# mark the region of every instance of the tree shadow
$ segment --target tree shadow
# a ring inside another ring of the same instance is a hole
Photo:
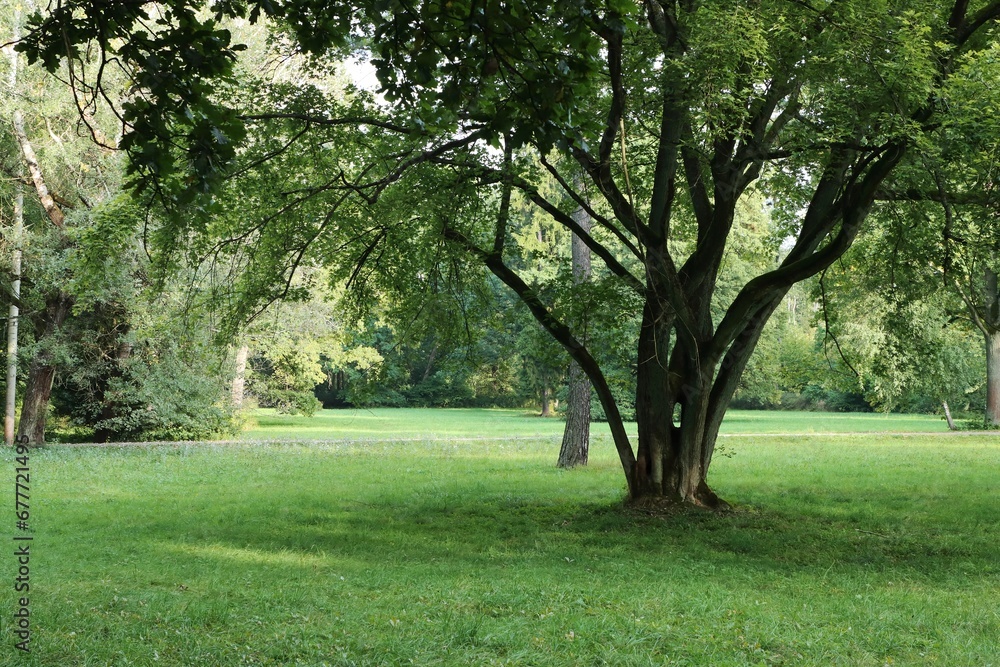
[[[252,505],[237,517],[216,516],[197,524],[172,523],[161,526],[156,539],[192,544],[201,543],[273,553],[320,554],[355,567],[436,563],[445,568],[476,570],[493,566],[548,567],[572,560],[578,563],[683,562],[713,567],[730,566],[749,570],[808,574],[844,569],[900,573],[895,576],[933,577],[960,568],[970,578],[993,576],[998,568],[988,531],[963,531],[944,500],[941,512],[914,522],[906,506],[875,507],[859,499],[850,499],[833,492],[794,501],[803,511],[788,510],[788,500],[771,508],[744,507],[721,514],[687,507],[665,515],[627,508],[623,504],[528,498],[502,494],[470,497],[469,501],[400,497],[351,501],[329,505],[306,496],[275,511]],[[989,514],[964,499],[962,512]]]

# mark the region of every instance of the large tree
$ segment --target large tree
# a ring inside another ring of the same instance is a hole
[[[299,0],[215,2],[207,13],[196,0],[109,3],[60,1],[48,15],[37,17],[23,50],[54,68],[60,57],[78,58],[86,41],[96,38],[109,65],[131,70],[136,91],[122,110],[136,181],[168,202],[212,208],[197,193],[214,188],[250,130],[247,170],[297,154],[299,170],[269,172],[290,182],[272,188],[286,203],[229,235],[258,244],[269,235],[271,255],[297,266],[314,246],[329,263],[355,259],[355,279],[372,269],[420,278],[444,246],[480,263],[511,288],[589,377],[606,413],[632,498],[662,497],[711,507],[723,504],[706,482],[719,426],[764,325],[791,285],[827,268],[850,247],[886,178],[946,112],[937,95],[956,69],[992,39],[1000,2],[917,0],[676,0],[539,3],[522,0],[370,1],[321,3]],[[636,353],[638,445],[631,444],[599,357],[542,289],[525,281],[512,248],[510,199],[515,189],[584,241],[623,303],[641,317]],[[234,93],[219,94],[235,57],[231,33],[218,22],[228,15],[259,19],[266,13],[285,37],[284,44],[313,57],[303,73],[315,73],[349,50],[370,53],[381,86],[383,104],[358,95],[346,101],[309,85],[258,87],[241,109]],[[748,280],[716,319],[717,285],[738,208],[756,188],[773,197],[792,246],[780,265]],[[204,219],[188,214],[163,237],[172,242],[205,231]],[[565,190],[554,198],[538,188],[530,167],[537,159]],[[565,202],[584,208],[595,222],[590,234],[579,226]],[[578,171],[590,185],[590,202],[575,185]],[[76,78],[99,90],[94,68]]]

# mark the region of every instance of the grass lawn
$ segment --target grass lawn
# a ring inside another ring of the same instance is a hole
[[[624,484],[611,446],[598,442],[588,469],[562,472],[553,466],[558,444],[548,437],[514,440],[496,434],[524,435],[517,414],[500,413],[495,426],[479,426],[478,435],[493,438],[473,441],[418,440],[265,444],[204,444],[126,448],[56,447],[32,453],[32,654],[15,653],[10,625],[14,594],[10,582],[0,589],[0,665],[235,665],[621,665],[1000,666],[1000,561],[997,549],[1000,522],[1000,438],[989,436],[733,436],[713,468],[712,483],[738,510],[721,516],[694,510],[663,518],[621,508]],[[477,435],[471,413],[424,412],[406,422],[424,433]],[[5,450],[0,456],[12,489],[14,456]],[[16,563],[9,554],[3,566],[11,583]]]
[[[407,409],[378,408],[364,409],[322,410],[313,417],[292,417],[264,409],[254,411],[250,426],[241,436],[246,439],[358,439],[363,440],[412,439],[519,437],[561,437],[564,422],[559,418],[544,419],[526,410],[480,409]],[[838,413],[732,410],[727,415],[722,428],[723,434],[842,433],[873,432],[946,432],[946,425],[942,418],[931,415],[907,415],[867,413]],[[594,423],[591,433],[598,438],[611,437],[607,424]],[[636,429],[633,423],[627,429],[634,436]]]

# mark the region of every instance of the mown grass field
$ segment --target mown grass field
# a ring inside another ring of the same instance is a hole
[[[517,437],[561,437],[564,422],[556,418],[542,418],[526,410],[494,409],[410,409],[376,408],[367,409],[324,410],[311,417],[290,417],[265,409],[254,411],[247,429],[241,437],[248,440],[259,439],[427,439]],[[733,434],[907,432],[946,432],[946,425],[942,418],[931,415],[909,415],[866,413],[835,413],[732,410],[727,415],[722,428],[723,434]],[[607,424],[596,423],[591,426],[594,438],[611,437]],[[634,436],[636,432],[635,424],[630,424],[627,429]]]
[[[691,510],[660,517],[622,509],[623,480],[609,443],[596,442],[589,468],[566,472],[553,467],[558,442],[547,436],[519,440],[511,422],[475,426],[458,413],[434,411],[402,419],[431,434],[472,434],[485,440],[428,439],[184,445],[121,448],[55,447],[32,454],[32,654],[15,653],[9,623],[14,603],[11,583],[0,588],[0,665],[118,665],[823,665],[1000,665],[1000,561],[998,557],[1000,438],[992,436],[732,436],[713,468],[712,483],[738,510],[720,515]],[[13,455],[5,451],[1,457],[8,487],[13,489]],[[294,419],[285,432],[312,439]],[[14,559],[7,555],[0,566],[13,580]],[[4,533],[14,532],[11,510]]]

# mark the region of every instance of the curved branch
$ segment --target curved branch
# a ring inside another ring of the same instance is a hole
[[[612,273],[624,279],[630,288],[640,294],[644,294],[645,287],[612,253],[609,249],[598,241],[590,234],[584,231],[572,217],[562,211],[538,192],[536,187],[522,178],[512,175],[511,184],[524,193],[530,200],[579,237],[605,264]],[[481,165],[475,165],[481,183],[503,183],[504,175],[500,170],[488,168]],[[456,165],[454,161],[434,158],[433,163],[439,164]],[[460,165],[468,168],[468,165]]]
[[[645,285],[617,260],[605,246],[594,239],[590,234],[583,230],[575,220],[543,197],[529,184],[521,182],[515,184],[528,195],[529,199],[578,236],[595,254],[599,256],[611,272],[624,279],[628,286],[638,294],[643,295],[645,291]]]
[[[957,31],[956,38],[958,45],[963,45],[981,28],[986,24],[1000,18],[1000,2],[993,2],[983,8],[973,16],[971,20],[967,22],[963,20],[961,26]],[[959,0],[958,5],[964,4],[962,0]]]
[[[488,252],[480,248],[461,232],[445,224],[443,230],[445,238],[458,244],[479,258],[493,274],[513,290],[543,328],[564,347],[589,378],[604,408],[622,467],[631,487],[636,459],[626,431],[619,409],[601,369],[587,348],[575,337],[567,326],[553,315],[534,290],[514,271],[504,264],[502,257],[496,253]]]
[[[555,167],[542,156],[539,161],[557,181],[566,193],[595,221],[610,232],[638,258],[642,260],[643,256],[639,248],[632,243],[608,218],[599,214],[587,203],[585,199],[576,192],[562,176]]]

